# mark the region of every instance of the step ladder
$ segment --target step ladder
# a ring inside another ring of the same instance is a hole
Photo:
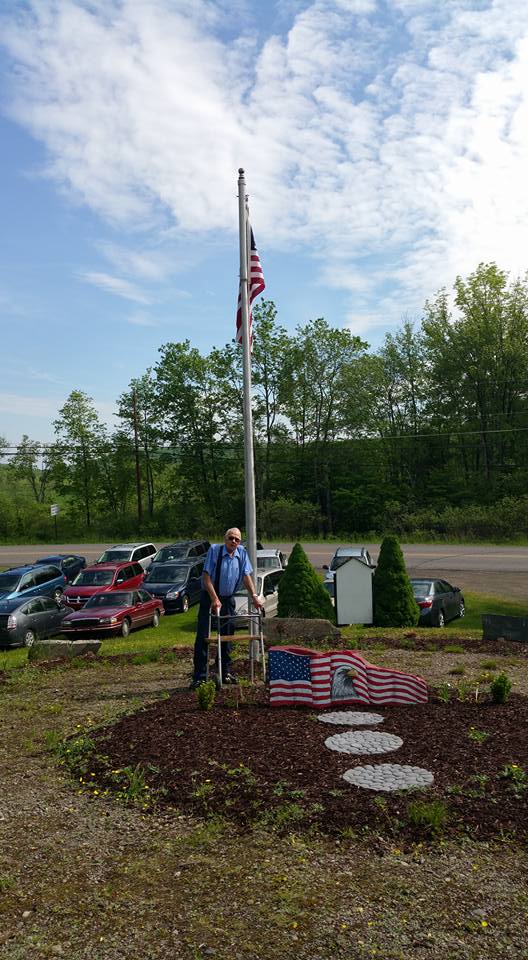
[[[205,641],[209,646],[206,671],[206,679],[209,679],[209,666],[211,649],[215,643],[218,666],[217,686],[222,688],[222,651],[221,646],[222,642],[249,642],[250,677],[251,683],[255,683],[255,663],[260,663],[261,678],[264,683],[266,679],[266,670],[263,625],[263,616],[262,612],[235,614],[230,614],[213,618],[217,621],[217,633],[213,634],[212,625],[213,615],[210,609],[209,616],[209,631]],[[246,634],[222,635],[221,630],[222,624],[227,622],[233,623],[236,629],[237,620],[254,628],[254,632]]]

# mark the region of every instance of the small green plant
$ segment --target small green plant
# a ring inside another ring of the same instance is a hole
[[[481,663],[482,670],[486,670],[493,671],[497,669],[497,662],[493,660],[486,660]]]
[[[458,664],[454,666],[449,670],[450,675],[464,675],[465,673],[465,669],[464,665],[460,664]]]
[[[441,702],[445,703],[449,703],[451,695],[451,685],[447,682],[443,682],[437,689],[437,695]]]
[[[513,793],[518,796],[528,789],[528,775],[522,766],[515,764],[506,764],[502,770],[497,774],[498,778],[508,780]]]
[[[474,689],[474,687],[470,681],[465,681],[461,680],[457,686],[457,695],[459,702],[464,702],[468,700],[471,694]]]
[[[414,828],[425,835],[437,837],[445,827],[449,817],[449,810],[441,800],[425,801],[418,800],[410,803],[407,811],[410,822]]]
[[[51,731],[46,734],[46,741],[48,748],[56,757],[61,765],[66,766],[71,775],[79,777],[86,774],[95,752],[95,741],[84,733],[71,738],[59,738]]]
[[[462,654],[465,652],[463,647],[459,645],[447,645],[443,648],[443,652],[453,654]]]
[[[486,741],[489,737],[489,733],[479,730],[473,726],[470,726],[468,732],[468,737],[472,740],[476,742],[482,743]]]
[[[502,673],[493,679],[490,686],[491,700],[496,704],[502,704],[506,702],[510,693],[512,685],[506,674]]]
[[[117,792],[117,797],[125,803],[142,803],[146,805],[150,798],[150,788],[146,782],[146,774],[142,765],[138,763],[134,767],[128,766],[121,769],[113,775],[119,784],[119,788]]]
[[[199,685],[196,689],[196,695],[199,709],[206,711],[211,710],[214,704],[216,696],[216,686],[214,680],[208,680],[199,684]]]

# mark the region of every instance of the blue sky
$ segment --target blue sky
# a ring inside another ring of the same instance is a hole
[[[159,345],[187,338],[203,352],[229,341],[234,333],[238,262],[237,169],[246,168],[252,222],[270,297],[277,304],[279,320],[290,330],[318,316],[358,334],[376,348],[404,316],[419,320],[425,298],[490,259],[516,276],[528,270],[528,4],[510,0],[130,0],[3,0],[0,9],[1,258],[0,262],[3,374],[0,386],[0,434],[15,444],[23,433],[43,442],[53,438],[52,421],[73,388],[89,393],[105,421],[111,424],[118,394],[157,360]]]

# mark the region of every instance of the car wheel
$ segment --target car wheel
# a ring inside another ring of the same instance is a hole
[[[27,629],[24,634],[24,647],[32,647],[35,643],[37,639],[36,632],[30,629]]]
[[[460,600],[458,617],[463,618],[465,615],[465,604],[463,600]]]
[[[437,616],[437,624],[436,624],[438,628],[443,628],[445,625],[445,615],[443,610],[439,610]]]
[[[56,588],[53,594],[53,598],[54,600],[57,604],[61,604],[63,596],[63,592],[61,588]]]
[[[181,612],[187,612],[189,609],[189,598],[186,594],[182,597],[181,604]]]
[[[158,627],[160,622],[160,614],[158,610],[156,610],[153,615],[152,620],[152,627]]]
[[[124,638],[128,637],[128,636],[130,632],[130,620],[126,619],[124,619],[122,624],[121,627],[121,636]]]

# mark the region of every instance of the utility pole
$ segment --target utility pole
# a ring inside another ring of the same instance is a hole
[[[141,529],[143,522],[143,510],[142,505],[141,482],[138,436],[137,415],[137,404],[136,391],[134,387],[132,394],[133,404],[133,418],[134,440],[135,465],[136,481],[137,503],[138,529]]]

